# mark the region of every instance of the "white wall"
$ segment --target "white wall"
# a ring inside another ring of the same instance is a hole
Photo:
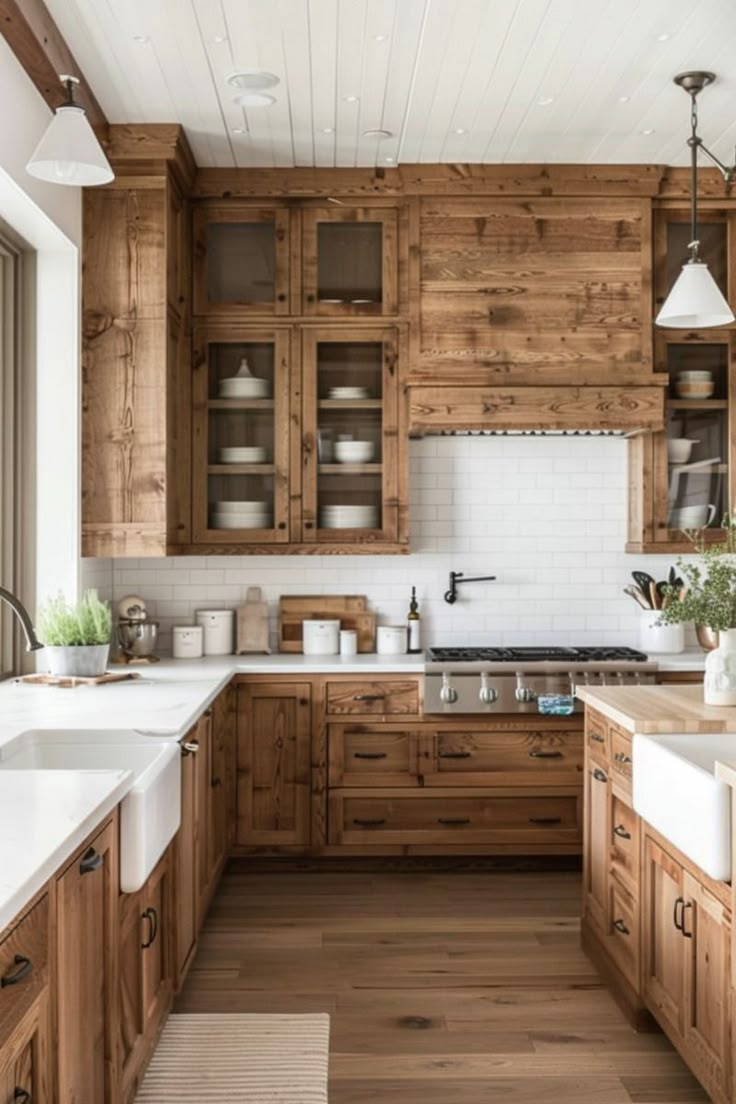
[[[638,645],[638,606],[621,592],[633,568],[641,567],[660,578],[672,562],[667,557],[629,556],[623,551],[626,538],[627,442],[617,438],[553,437],[443,437],[410,442],[412,556],[315,556],[219,557],[86,561],[85,581],[117,599],[130,592],[140,593],[163,623],[162,644],[168,650],[171,624],[191,623],[195,608],[234,607],[242,601],[248,585],[261,585],[270,604],[274,631],[280,593],[366,593],[384,623],[404,621],[412,584],[417,587],[427,644],[560,643]],[[497,582],[464,586],[454,607],[443,601],[449,570],[498,575]]]
[[[77,592],[79,581],[80,478],[79,349],[81,210],[81,190],[37,181],[25,172],[25,166],[51,117],[51,112],[4,40],[0,36],[0,101],[5,105],[0,133],[0,218],[36,253],[36,328],[33,355],[30,366],[35,375],[30,391],[36,393],[36,407],[34,455],[23,461],[36,469],[35,505],[27,495],[27,508],[35,511],[36,547],[35,581],[24,587],[24,598],[33,605],[33,589],[39,600],[60,589],[72,596]]]

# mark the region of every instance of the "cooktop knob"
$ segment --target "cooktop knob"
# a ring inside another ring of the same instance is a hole
[[[517,672],[517,684],[515,692],[516,701],[520,703],[529,703],[536,700],[536,693],[529,687],[523,684],[523,675]]]
[[[488,683],[488,677],[486,673],[481,673],[481,686],[479,692],[479,700],[484,704],[494,704],[498,699],[498,691]]]
[[[458,698],[457,690],[449,683],[449,676],[445,673],[443,676],[442,685],[440,691],[440,695],[441,701],[447,704],[452,704],[456,702]]]

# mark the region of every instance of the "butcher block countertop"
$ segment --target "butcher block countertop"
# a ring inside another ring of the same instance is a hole
[[[579,699],[626,730],[644,734],[663,734],[675,732],[701,733],[706,732],[736,732],[736,707],[724,707],[706,706],[703,702],[703,687],[699,684],[690,685],[579,687],[576,693]]]

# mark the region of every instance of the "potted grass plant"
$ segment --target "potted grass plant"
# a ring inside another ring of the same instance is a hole
[[[669,588],[668,600],[661,612],[660,621],[665,624],[690,622],[717,635],[718,645],[706,655],[704,682],[704,702],[713,705],[736,705],[736,519],[727,515],[722,522],[727,538],[718,544],[706,545],[698,532],[688,533],[697,554],[697,559],[679,560],[677,565],[685,588]]]
[[[39,611],[38,623],[40,636],[44,643],[49,673],[55,676],[97,677],[105,673],[108,661],[112,627],[112,616],[109,603],[100,600],[96,589],[87,589],[78,603],[70,603],[62,594],[50,599]]]

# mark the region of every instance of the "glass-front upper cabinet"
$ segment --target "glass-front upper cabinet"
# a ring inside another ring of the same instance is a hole
[[[234,204],[226,206],[202,206],[195,209],[194,224],[194,311],[199,316],[215,315],[241,319],[248,315],[288,315],[290,308],[289,283],[289,235],[290,215],[288,208],[271,208],[249,207]]]
[[[403,539],[399,514],[399,492],[405,459],[399,432],[399,399],[398,376],[399,333],[396,329],[336,328],[303,332],[302,542],[366,544],[379,541],[397,543]]]
[[[195,336],[194,371],[193,539],[197,543],[224,544],[286,543],[289,538],[289,331],[224,327],[219,330],[211,327]]]
[[[349,208],[337,206],[328,208],[305,208],[302,212],[302,297],[304,314],[329,317],[350,316],[362,317],[393,315],[398,312],[398,211],[394,208]]]

